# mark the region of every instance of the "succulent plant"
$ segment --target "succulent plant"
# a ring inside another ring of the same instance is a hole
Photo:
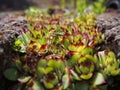
[[[20,32],[20,34],[16,39],[14,43],[13,47],[17,52],[22,53],[22,56],[20,55],[16,58],[12,64],[11,68],[8,68],[5,72],[5,77],[9,79],[10,80],[17,80],[23,85],[22,87],[26,90],[31,90],[29,89],[37,90],[79,90],[79,88],[82,90],[88,90],[88,88],[94,90],[96,90],[92,88],[97,88],[98,85],[100,85],[106,81],[106,77],[111,76],[109,75],[115,76],[119,74],[119,62],[116,58],[113,52],[109,51],[106,51],[100,52],[95,49],[95,46],[102,43],[104,40],[104,35],[96,28],[95,27],[95,14],[91,13],[84,14],[76,17],[75,17],[72,22],[69,17],[60,15],[51,15],[40,13],[35,13],[36,14],[35,16],[33,11],[29,11],[31,14],[26,17],[29,23],[29,28],[26,28]],[[14,72],[14,75],[9,73]],[[8,75],[12,76],[10,79]],[[75,87],[77,87],[80,86],[78,89]]]
[[[99,61],[98,59],[99,67],[102,73],[103,72],[105,75],[110,76],[115,76],[119,74],[120,73],[119,64],[120,66],[120,61],[116,59],[115,54],[111,51],[103,51],[98,53]]]

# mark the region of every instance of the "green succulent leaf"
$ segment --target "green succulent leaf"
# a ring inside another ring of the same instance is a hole
[[[107,85],[101,85],[97,86],[99,89],[100,90],[107,90]]]
[[[33,83],[32,89],[35,90],[43,90],[39,82],[35,81]]]
[[[39,67],[37,69],[38,76],[41,77],[42,77],[42,75],[46,73],[45,70],[45,68]]]
[[[81,73],[81,72],[78,66],[75,66],[75,70],[77,73]]]
[[[116,58],[114,53],[111,51],[108,53],[108,55],[111,59],[115,59]]]
[[[79,76],[78,76],[76,72],[73,71],[75,70],[71,70],[72,78],[76,80],[81,80]]]
[[[45,70],[46,75],[47,74],[53,71],[53,68],[51,67],[47,67]]]
[[[54,88],[54,84],[50,83],[52,82],[46,82],[45,80],[44,85],[47,89],[51,89]]]
[[[77,49],[77,47],[73,45],[69,45],[68,48],[70,51],[76,51]]]
[[[27,83],[31,78],[31,76],[26,76],[28,77],[24,77],[18,78],[18,81],[22,83]]]
[[[65,70],[65,65],[63,61],[57,61],[57,65],[58,69],[60,69],[63,73]]]
[[[82,55],[84,55],[92,53],[92,49],[87,47],[88,48],[86,48],[82,51]]]
[[[18,37],[16,41],[15,42],[14,49],[17,51],[19,51],[23,53],[26,52],[26,47],[29,42],[30,44],[30,40],[29,33],[24,33],[22,30],[22,34],[19,36]]]
[[[58,81],[59,82],[57,75],[55,75],[53,80],[51,80],[51,82],[54,86],[57,85]]]
[[[95,59],[96,58],[92,55],[87,54],[86,56],[85,54],[85,58],[89,60],[91,60],[91,62],[96,62]]]
[[[93,87],[94,86],[100,85],[105,83],[105,79],[103,75],[104,74],[98,73],[97,72],[95,79],[93,83]]]
[[[120,69],[115,69],[111,71],[111,75],[115,76],[119,74],[120,74]]]
[[[38,67],[44,67],[45,68],[47,64],[47,61],[43,59],[44,60],[39,60],[38,65]]]
[[[86,80],[90,79],[93,75],[94,74],[90,72],[90,73],[81,74],[80,77],[81,78]]]
[[[86,61],[86,57],[81,57],[78,62],[79,63],[85,62]]]
[[[26,72],[29,72],[30,71],[30,67],[26,65],[24,65],[23,68]]]
[[[80,58],[80,55],[78,54],[74,54],[71,59],[71,62],[73,66]]]
[[[85,48],[85,46],[79,46],[79,47],[75,49],[79,52],[83,52],[83,51]]]
[[[81,65],[80,66],[79,68],[82,73],[88,73],[90,71],[89,68],[90,67],[85,67]]]
[[[18,79],[18,73],[17,69],[13,68],[8,68],[10,69],[5,70],[4,75],[8,80],[15,81]]]
[[[70,78],[68,74],[65,74],[62,79],[62,83],[63,89],[69,88],[68,87],[70,83]]]
[[[75,85],[75,90],[89,90],[89,84],[88,83],[80,82]]]
[[[67,48],[69,44],[70,43],[68,39],[65,39],[64,42],[64,46]]]
[[[20,70],[22,69],[22,62],[20,60],[16,60],[15,63],[17,68]]]
[[[49,60],[47,65],[54,68],[54,69],[58,67],[57,64],[58,63],[54,60]]]

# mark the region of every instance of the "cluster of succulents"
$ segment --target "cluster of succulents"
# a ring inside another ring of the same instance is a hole
[[[106,76],[115,76],[119,74],[120,73],[119,66],[119,62],[112,51],[107,51],[109,52],[103,54],[99,54],[99,51],[95,51],[95,46],[103,42],[104,41],[104,37],[102,33],[96,28],[95,27],[95,16],[93,13],[89,13],[81,15],[76,17],[71,21],[71,19],[63,15],[55,15],[49,16],[51,15],[39,13],[39,16],[38,14],[33,16],[33,14],[27,15],[27,19],[29,23],[29,28],[26,28],[20,32],[20,34],[16,39],[13,46],[16,51],[22,53],[22,56],[20,55],[14,59],[14,61],[12,64],[12,68],[7,69],[4,74],[7,79],[12,80],[18,80],[23,86],[18,89],[30,90],[84,90],[88,90],[88,88],[94,89],[96,86],[101,84],[105,82]],[[80,87],[77,89],[76,86]],[[84,83],[88,83],[84,85],[83,86]],[[16,73],[11,73],[11,72],[15,72]],[[8,77],[12,76],[12,78]]]

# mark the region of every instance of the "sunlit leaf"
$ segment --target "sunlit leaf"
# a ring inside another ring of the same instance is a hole
[[[115,69],[111,71],[111,75],[115,76],[119,74],[120,74],[120,69]]]
[[[68,48],[68,49],[72,51],[76,51],[77,49],[77,47],[73,45],[69,45]]]
[[[83,51],[85,48],[85,46],[79,46],[79,47],[75,49],[79,52],[83,52]]]
[[[65,74],[62,79],[62,84],[64,89],[68,88],[68,87],[70,83],[70,78],[68,74]]]
[[[45,87],[48,89],[52,89],[54,86],[52,83],[48,82],[44,82]]]
[[[115,59],[115,54],[113,52],[109,52],[108,55],[110,57],[112,58],[110,59]]]
[[[54,68],[57,68],[57,62],[54,60],[49,60],[47,65]]]
[[[78,73],[75,73],[72,69],[71,71],[72,77],[76,80],[80,80],[80,77],[76,74]]]
[[[39,67],[37,69],[38,76],[41,77],[45,72],[45,68]]]
[[[83,55],[87,54],[92,53],[92,49],[90,48],[86,48],[82,51],[82,55]]]
[[[93,75],[91,72],[89,73],[80,75],[80,78],[87,80],[91,78]]]
[[[97,74],[94,81],[93,85],[95,86],[100,85],[105,83],[105,81],[104,77],[101,73],[97,73]]]
[[[24,77],[18,78],[18,80],[19,82],[24,83],[28,82],[31,78],[31,76],[26,76],[28,77]]]
[[[58,61],[57,64],[58,69],[60,69],[62,71],[66,70],[65,69],[65,65],[63,61]]]
[[[74,64],[79,60],[80,56],[79,54],[74,54],[71,59],[72,64]]]
[[[88,69],[90,68],[86,66],[87,67],[85,67],[81,65],[80,66],[79,68],[82,73],[87,73],[91,70]]]
[[[33,84],[32,89],[35,90],[43,90],[41,87],[40,83],[36,81],[34,81]]]
[[[53,68],[51,67],[47,67],[45,70],[46,75],[47,74],[53,71]]]

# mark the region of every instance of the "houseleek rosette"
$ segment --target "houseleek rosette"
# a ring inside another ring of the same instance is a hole
[[[115,54],[111,51],[102,51],[98,53],[99,61],[98,60],[99,66],[99,67],[101,71],[104,75],[111,76],[115,76],[119,74],[120,74],[120,68],[119,70],[120,61],[116,59],[116,58]]]
[[[68,53],[72,55],[71,60],[72,65],[72,69],[71,73],[73,74],[73,78],[76,79],[80,80],[81,79],[87,80],[91,78],[92,78],[95,68],[95,59],[92,54],[93,51],[92,50],[90,47],[87,47],[83,45],[79,46],[77,46],[71,45],[73,46],[69,46],[70,52]]]
[[[70,78],[68,73],[67,72],[68,69],[65,70],[65,68],[66,68],[64,63],[62,59],[57,60],[55,59],[46,59],[48,60],[44,59],[41,59],[38,63],[37,69],[37,73],[38,77],[39,78],[41,83],[43,84],[46,89],[55,90],[53,89],[57,90],[61,89],[60,90],[63,88],[67,88],[69,84],[69,80]]]

